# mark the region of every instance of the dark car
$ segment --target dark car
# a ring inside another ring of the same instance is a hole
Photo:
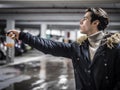
[[[26,48],[25,44],[21,41],[20,40],[16,40],[15,43],[15,56],[18,56],[23,54],[23,53],[27,51]]]

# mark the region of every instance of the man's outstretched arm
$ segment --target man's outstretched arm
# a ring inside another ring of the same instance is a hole
[[[21,32],[14,30],[10,30],[7,34],[7,36],[11,37],[13,39],[21,40],[25,43],[43,52],[46,54],[51,54],[57,56],[61,56],[70,58],[72,52],[71,45],[72,44],[61,43],[63,42],[57,42],[50,40],[45,39],[35,36],[32,35],[28,33]]]

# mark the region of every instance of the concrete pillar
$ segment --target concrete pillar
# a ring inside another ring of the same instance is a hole
[[[77,36],[78,31],[76,29],[75,31],[75,37],[76,35],[75,39],[77,40],[78,38],[78,34]]]
[[[70,32],[69,31],[65,31],[65,32],[64,36],[65,34],[64,38],[64,42],[67,43],[69,42],[70,34]]]
[[[6,43],[8,44],[12,44],[13,46],[11,47],[12,46],[8,47],[7,48],[7,53],[6,51],[7,54],[6,59],[7,63],[15,61],[14,60],[14,53],[15,53],[14,49],[14,40],[10,39],[12,38],[6,37]],[[6,23],[6,31],[11,30],[15,28],[15,21],[11,19],[8,19]]]
[[[41,24],[41,36],[42,38],[46,38],[46,36],[47,24]]]
[[[41,25],[40,25],[38,37],[41,37]]]
[[[41,80],[46,80],[46,60],[42,60],[40,65],[41,67],[39,77]]]

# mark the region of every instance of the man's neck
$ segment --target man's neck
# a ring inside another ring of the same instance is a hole
[[[89,43],[90,42],[94,42],[94,43],[102,39],[104,35],[103,31],[99,31],[93,34],[88,36]]]
[[[90,36],[100,31],[97,29],[93,29],[91,30],[89,31],[91,32],[88,32],[87,36]]]

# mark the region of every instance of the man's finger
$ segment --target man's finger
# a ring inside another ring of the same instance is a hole
[[[16,36],[14,32],[10,31],[9,33],[8,31],[6,35],[11,38],[14,39],[16,38]]]

